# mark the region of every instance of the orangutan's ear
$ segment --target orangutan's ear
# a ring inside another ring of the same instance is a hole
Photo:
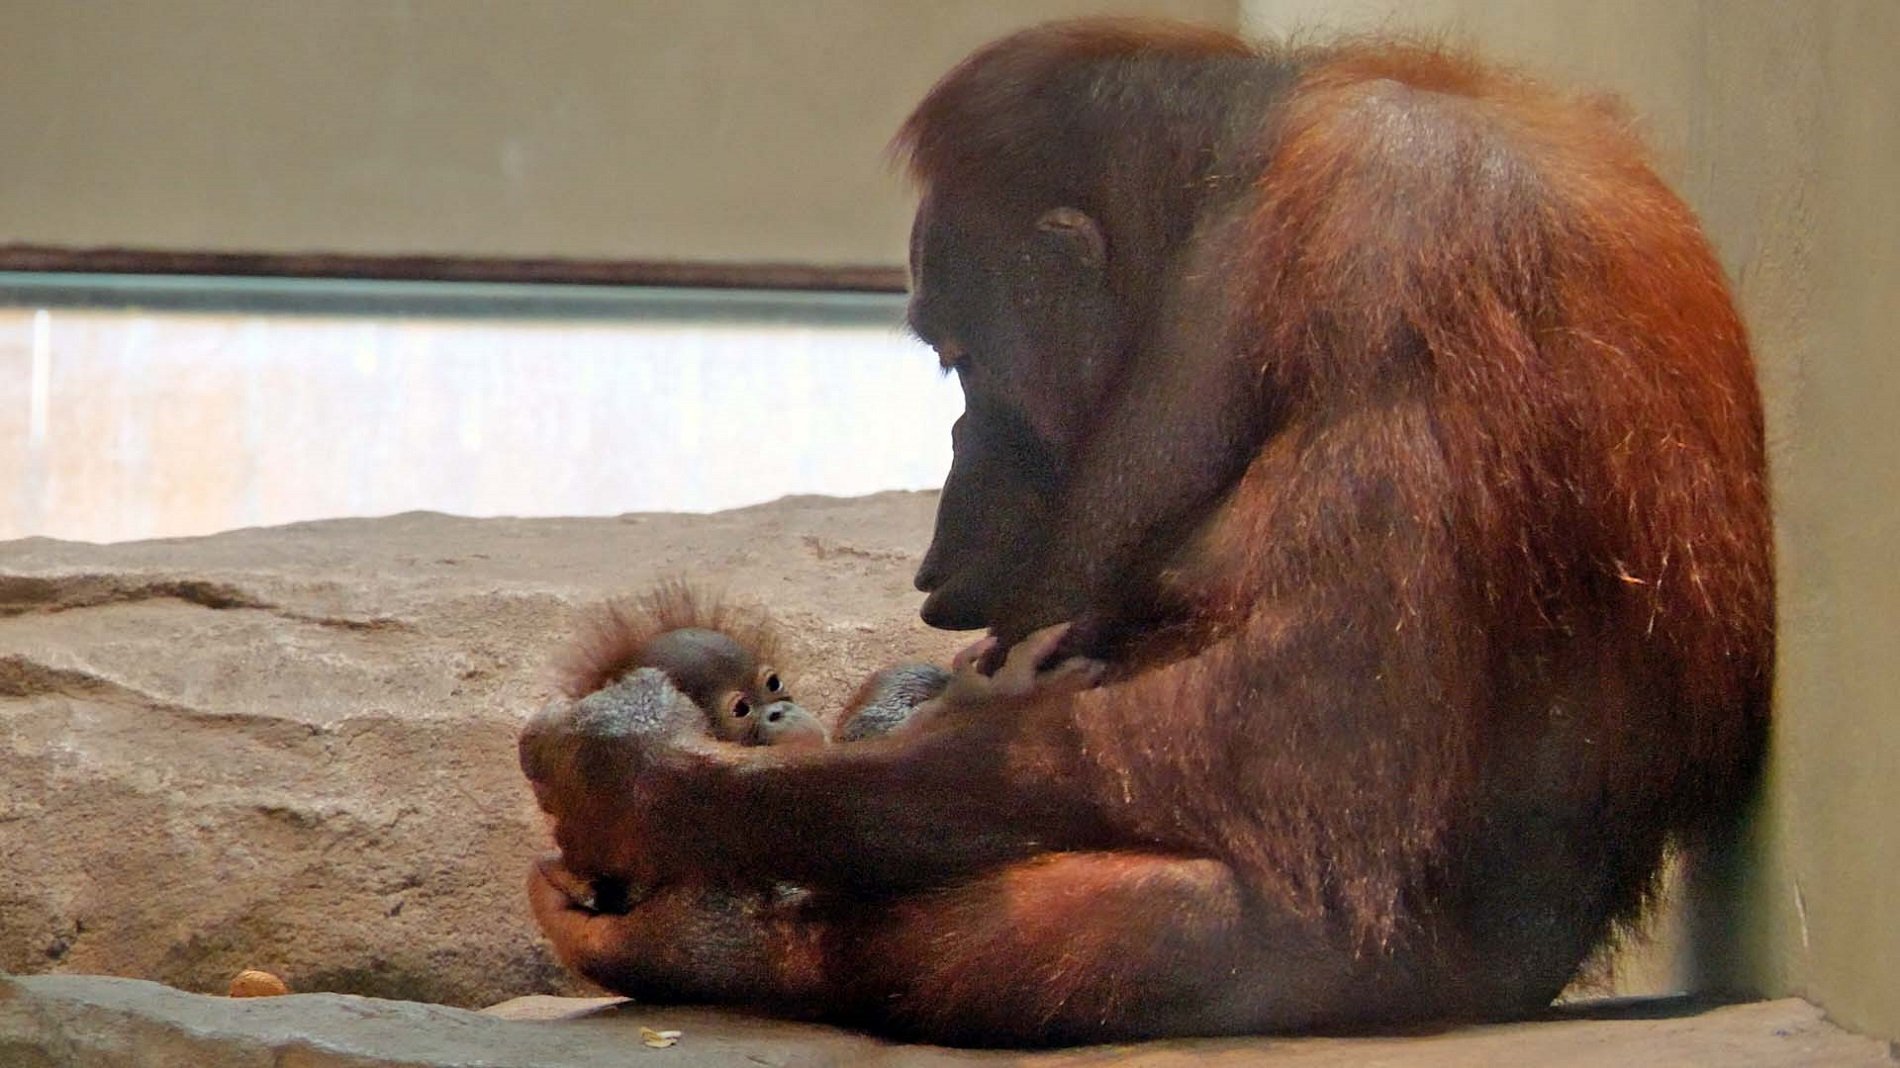
[[[1079,264],[1094,269],[1100,269],[1106,262],[1106,239],[1096,221],[1086,213],[1071,207],[1057,207],[1046,212],[1038,218],[1036,225],[1040,232],[1051,235],[1066,246]]]

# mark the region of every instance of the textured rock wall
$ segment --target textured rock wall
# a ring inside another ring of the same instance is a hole
[[[820,710],[837,708],[864,672],[900,656],[946,657],[960,639],[922,628],[908,580],[928,536],[934,494],[888,494],[846,501],[806,498],[712,516],[644,515],[589,520],[467,520],[426,513],[240,531],[212,537],[103,546],[29,539],[0,545],[0,973],[81,972],[148,978],[190,990],[217,991],[242,967],[273,970],[299,991],[337,991],[471,1006],[573,986],[542,946],[523,905],[520,878],[546,836],[516,767],[513,742],[520,719],[548,693],[546,664],[580,604],[681,573],[769,603],[795,636],[801,699]]]

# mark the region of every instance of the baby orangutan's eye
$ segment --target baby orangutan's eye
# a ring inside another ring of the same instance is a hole
[[[768,672],[765,677],[764,684],[766,690],[771,693],[779,693],[783,687],[780,677],[775,673]]]
[[[730,714],[735,718],[746,718],[752,710],[750,703],[742,696],[736,695],[730,707]]]

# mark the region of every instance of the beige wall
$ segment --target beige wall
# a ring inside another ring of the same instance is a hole
[[[1244,21],[1257,34],[1304,26],[1433,26],[1564,80],[1618,89],[1647,117],[1665,169],[1702,215],[1734,280],[1755,336],[1768,407],[1779,526],[1781,639],[1775,738],[1766,798],[1738,860],[1736,885],[1707,902],[1716,917],[1696,947],[1702,982],[1764,992],[1805,994],[1847,1026],[1889,1038],[1900,1036],[1900,211],[1900,5],[1890,0],[1414,0],[1247,0]]]
[[[825,264],[902,264],[909,194],[885,164],[884,147],[906,111],[948,65],[982,41],[1018,25],[1089,11],[1160,12],[1232,26],[1236,0],[237,0],[52,0],[8,5],[0,37],[0,244],[117,245],[228,251],[458,254]]]

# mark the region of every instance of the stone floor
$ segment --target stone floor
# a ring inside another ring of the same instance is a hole
[[[1321,1068],[1445,1068],[1490,1065],[1736,1068],[1868,1068],[1896,1063],[1891,1046],[1829,1025],[1817,1008],[1797,999],[1716,1006],[1669,1000],[1580,1002],[1535,1021],[1424,1033],[1350,1038],[1259,1038],[1188,1040],[1024,1053],[894,1045],[833,1028],[768,1020],[712,1009],[638,1006],[613,999],[523,998],[477,1012],[419,1003],[330,994],[238,999],[187,993],[147,981],[89,976],[0,977],[0,1064],[13,1068],[192,1068],[356,1068],[464,1066],[558,1068],[628,1064],[683,1067],[706,1065],[1022,1065],[1040,1068],[1107,1065]],[[643,1039],[655,1031],[679,1032],[672,1045],[653,1049]]]

